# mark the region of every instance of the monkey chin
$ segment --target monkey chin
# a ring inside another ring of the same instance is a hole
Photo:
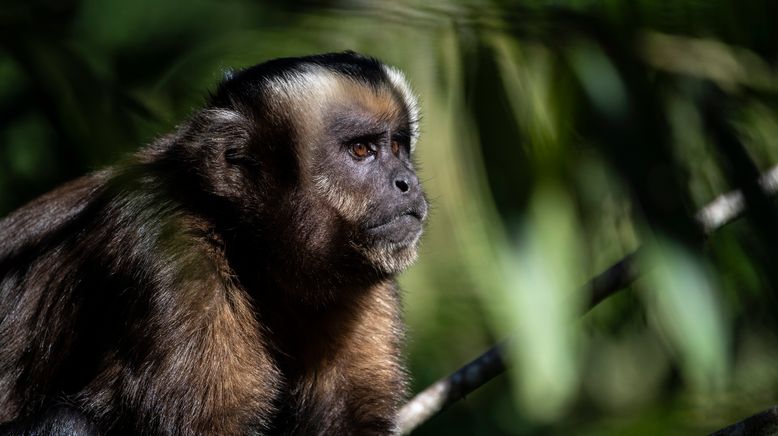
[[[396,274],[402,272],[415,262],[418,256],[418,246],[423,230],[423,219],[414,214],[404,214],[377,225],[368,227],[363,230],[368,242],[361,247],[360,251],[370,264],[380,271],[386,274]]]
[[[381,242],[369,247],[361,247],[360,250],[370,264],[383,273],[392,275],[400,273],[412,265],[416,260],[418,256],[418,238],[411,243]]]

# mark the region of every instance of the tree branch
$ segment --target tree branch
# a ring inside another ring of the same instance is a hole
[[[769,436],[778,434],[778,405],[751,416],[741,421],[711,434],[710,436]]]
[[[408,434],[420,425],[506,370],[505,351],[508,340],[493,347],[449,376],[439,380],[418,394],[402,407],[399,412],[398,425],[402,434]],[[588,310],[592,308],[608,297],[632,283],[639,275],[635,260],[639,253],[640,249],[626,256],[590,281],[582,288],[589,296]],[[707,235],[720,228],[737,218],[743,213],[745,206],[744,198],[740,191],[734,191],[718,196],[695,215],[697,221]],[[778,165],[765,172],[759,179],[759,184],[767,195],[778,194]],[[769,418],[778,422],[778,411],[771,409],[734,426],[741,425],[751,419],[770,413]],[[725,436],[751,433],[719,433],[715,436]],[[720,431],[724,432],[733,426]]]

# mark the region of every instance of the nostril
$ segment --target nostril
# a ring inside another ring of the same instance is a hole
[[[398,189],[403,193],[408,192],[409,188],[409,184],[404,180],[400,179],[395,181],[395,184]]]

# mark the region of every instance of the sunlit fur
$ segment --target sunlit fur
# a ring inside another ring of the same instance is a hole
[[[409,245],[404,245],[389,243],[383,243],[378,245],[366,247],[359,247],[360,251],[375,265],[379,268],[388,273],[396,273],[404,270],[414,263],[418,256],[418,243],[419,239],[418,237]]]
[[[402,96],[406,108],[409,114],[409,118],[411,130],[411,151],[415,151],[415,146],[420,133],[419,123],[420,119],[420,111],[417,97],[416,97],[403,73],[398,68],[386,65],[382,66],[389,79],[396,89]]]

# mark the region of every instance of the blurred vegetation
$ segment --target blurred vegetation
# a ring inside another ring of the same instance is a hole
[[[274,57],[354,49],[404,68],[420,95],[424,114],[417,160],[434,209],[419,263],[403,276],[409,332],[409,361],[416,391],[452,371],[503,337],[514,335],[513,369],[422,427],[415,434],[476,435],[515,434],[647,435],[700,433],[714,430],[778,402],[778,346],[776,309],[778,236],[775,204],[753,189],[747,192],[750,214],[704,241],[692,219],[693,212],[724,191],[752,184],[754,174],[778,163],[778,7],[770,0],[655,0],[413,1],[337,0],[301,3],[186,0],[115,2],[93,0],[5,1],[0,9],[0,215],[65,181],[110,163],[175,126],[203,102],[226,69],[247,66]],[[644,261],[648,274],[580,320],[585,301],[576,291],[586,280],[641,245],[647,246]]]

